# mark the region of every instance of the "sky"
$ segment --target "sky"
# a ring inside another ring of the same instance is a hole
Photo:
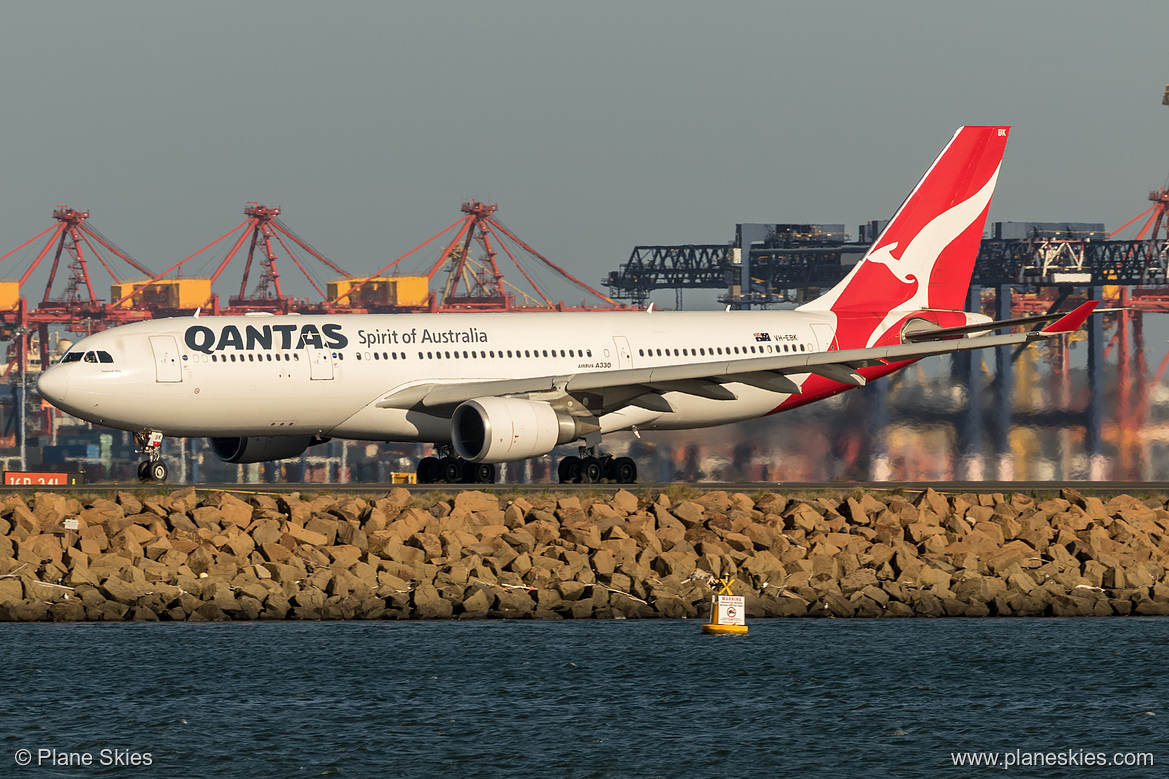
[[[50,226],[56,204],[90,210],[93,225],[150,269],[163,270],[240,223],[249,200],[283,208],[283,221],[330,258],[354,274],[373,272],[453,222],[466,198],[498,203],[500,220],[538,250],[596,287],[638,245],[729,242],[739,222],[843,222],[854,236],[858,223],[888,217],[961,124],[1010,124],[1014,128],[991,211],[991,221],[1095,221],[1114,229],[1147,208],[1146,194],[1169,175],[1169,108],[1160,104],[1169,75],[1161,2],[1028,2],[665,2],[304,2],[64,2],[10,2],[0,10],[0,182],[0,254]],[[23,270],[5,264],[0,277],[18,277]]]

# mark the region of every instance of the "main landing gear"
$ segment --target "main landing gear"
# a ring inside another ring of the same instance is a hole
[[[147,459],[138,464],[138,479],[143,482],[166,482],[168,475],[168,468],[166,464],[161,458],[161,445],[164,435],[154,432],[134,434],[135,443],[139,451],[146,455]]]
[[[440,447],[437,452],[440,456],[424,457],[419,463],[417,469],[417,483],[422,484],[445,483],[468,483],[493,484],[496,480],[496,468],[494,464],[484,463],[474,463],[451,454],[446,447]]]
[[[637,467],[635,461],[628,457],[615,457],[599,453],[596,446],[585,446],[580,448],[580,456],[569,456],[562,459],[558,466],[559,483],[595,483],[608,482],[622,484],[631,484],[637,481]]]

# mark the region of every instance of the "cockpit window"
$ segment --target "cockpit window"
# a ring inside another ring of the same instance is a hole
[[[112,356],[108,351],[100,351],[75,352],[71,351],[66,353],[60,360],[61,363],[72,363],[82,361],[89,363],[96,363],[111,364],[115,362]]]

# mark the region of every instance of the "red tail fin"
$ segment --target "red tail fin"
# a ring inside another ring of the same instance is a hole
[[[963,307],[1010,127],[961,127],[893,217],[872,247],[842,282],[821,297],[802,306],[802,310],[831,311],[850,318],[865,315],[880,315],[899,310],[936,309],[958,310]]]

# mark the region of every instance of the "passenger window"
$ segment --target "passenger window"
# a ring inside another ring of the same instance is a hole
[[[588,350],[587,352],[587,356],[591,358],[592,357],[592,353],[591,350]]]

